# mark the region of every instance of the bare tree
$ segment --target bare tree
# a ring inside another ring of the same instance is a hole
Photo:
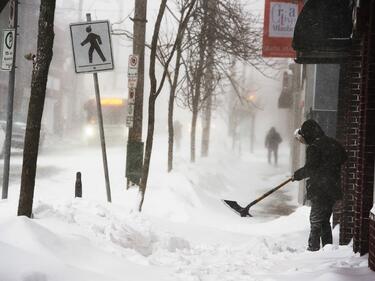
[[[158,43],[155,54],[158,61],[166,71],[166,77],[170,87],[170,92],[168,106],[168,171],[172,171],[173,163],[174,133],[173,122],[174,107],[176,94],[179,85],[185,80],[185,76],[180,77],[180,71],[182,54],[186,47],[183,41],[185,35],[185,31],[187,27],[187,22],[193,14],[195,5],[198,1],[194,0],[175,0],[175,3],[178,9],[179,17],[175,15],[175,12],[166,4],[166,10],[168,10],[176,22],[177,21],[178,25],[176,33],[167,31],[163,33],[164,37],[163,39],[161,35],[157,38]],[[130,40],[134,40],[134,36],[130,31],[112,26],[112,35],[122,35]],[[167,61],[173,48],[176,54],[174,68],[171,68],[170,63]],[[177,45],[175,46],[174,41],[177,34],[180,38]],[[144,43],[146,47],[151,50],[151,44]],[[189,17],[185,20],[185,16],[189,10]],[[122,22],[115,23],[116,25],[121,23],[125,20],[120,21]]]
[[[182,54],[184,50],[183,41],[185,37],[186,25],[182,26],[185,14],[187,9],[194,6],[190,6],[190,0],[184,0],[182,1],[178,1],[179,7],[180,16],[178,19],[170,9],[169,10],[173,16],[178,22],[178,28],[177,32],[181,37],[176,46],[176,53],[175,66],[173,71],[167,72],[168,81],[170,85],[170,89],[168,105],[168,172],[172,171],[173,165],[173,160],[174,140],[175,136],[174,131],[174,109],[176,93],[178,85],[181,82],[180,77],[180,73]],[[165,67],[165,62],[166,56],[164,51],[160,48],[160,60]],[[194,10],[190,13],[193,14]],[[184,80],[184,78],[181,79]]]
[[[156,62],[158,46],[157,46],[161,24],[166,7],[167,0],[162,0],[160,6],[154,29],[151,45],[151,47],[149,74],[151,85],[150,90],[148,112],[148,126],[144,161],[143,165],[141,182],[140,184],[141,198],[139,206],[139,211],[141,211],[144,200],[149,172],[150,162],[152,153],[155,119],[155,103],[157,98],[161,92],[168,72],[168,69],[176,50],[182,39],[183,32],[178,33],[168,58],[165,63],[163,73],[158,86],[155,71]],[[181,31],[185,30],[195,4],[196,0],[191,0],[188,7],[189,7],[181,23]]]
[[[207,97],[203,105],[202,131],[201,152],[201,156],[204,157],[208,156],[210,135],[211,121],[212,106],[214,91],[214,62],[215,58],[214,49],[216,38],[216,29],[214,25],[214,21],[210,20],[208,23],[207,32],[207,65],[206,69],[204,73],[204,87],[203,87],[205,94]],[[209,0],[207,8],[208,8],[208,15],[209,19],[216,17],[217,10],[216,9],[216,2],[212,0]]]
[[[174,73],[173,80],[171,78],[169,74],[170,90],[168,105],[168,172],[172,171],[173,165],[173,160],[174,138],[174,102],[179,79],[180,68],[181,64],[181,60],[182,52],[181,41],[176,47],[176,57]]]
[[[202,20],[200,30],[200,34],[198,37],[198,61],[195,65],[194,78],[194,89],[192,99],[192,112],[191,131],[190,140],[191,148],[190,158],[191,162],[195,162],[196,148],[196,128],[199,109],[199,103],[201,96],[201,89],[202,77],[205,65],[206,54],[207,44],[207,35],[209,18],[208,5],[208,0],[202,0]]]
[[[55,0],[41,0],[39,20],[38,24],[39,28],[38,32],[37,51],[32,73],[31,92],[27,121],[27,125],[24,145],[23,160],[20,195],[18,210],[18,215],[23,215],[31,217],[32,211],[37,163],[38,149],[40,136],[41,120],[43,112],[46,90],[47,80],[50,64],[53,54],[54,26]]]
[[[261,48],[260,44],[261,32],[260,26],[257,18],[246,12],[244,8],[238,1],[232,0],[200,0],[200,9],[197,9],[194,19],[189,27],[189,36],[190,47],[185,56],[186,70],[191,78],[186,80],[189,90],[193,84],[193,90],[185,91],[185,102],[192,112],[191,131],[190,139],[191,143],[191,161],[194,162],[196,155],[196,132],[197,120],[199,112],[204,108],[204,120],[202,146],[202,156],[208,155],[208,151],[211,117],[211,112],[213,104],[213,98],[215,94],[215,85],[218,85],[217,81],[226,77],[225,71],[230,65],[233,59],[245,61],[249,64],[261,70],[261,65],[265,65],[260,53]]]

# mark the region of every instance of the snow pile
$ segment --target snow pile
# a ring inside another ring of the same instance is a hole
[[[88,235],[97,237],[103,240],[112,242],[114,244],[127,250],[131,250],[145,257],[150,256],[157,248],[163,248],[169,251],[175,251],[178,249],[189,248],[189,243],[182,239],[164,234],[156,233],[152,228],[150,222],[137,212],[133,212],[121,214],[119,209],[116,213],[115,208],[90,201],[86,201],[81,199],[75,199],[74,201],[61,205],[54,206],[43,203],[39,204],[34,213],[35,218],[50,219],[58,219],[79,227],[85,230]]]
[[[305,226],[286,229],[286,221],[294,221],[296,225],[301,224],[309,211],[305,206],[289,216],[262,223],[251,223],[252,230],[243,228],[238,232],[220,231],[216,229],[213,235],[213,228],[193,225],[183,229],[180,223],[175,224],[161,221],[135,212],[125,212],[116,206],[79,199],[75,199],[64,203],[56,202],[52,204],[37,202],[33,220],[22,217],[3,219],[0,228],[0,251],[7,254],[0,257],[0,280],[8,281],[13,280],[39,281],[50,280],[121,280],[121,276],[131,276],[131,280],[208,280],[226,281],[231,280],[294,280],[352,280],[371,281],[374,276],[367,268],[367,257],[360,257],[353,253],[350,246],[328,246],[316,253],[305,252],[305,241],[307,230]],[[197,229],[200,239],[193,239]],[[165,224],[169,224],[168,231],[162,230]],[[2,211],[7,204],[1,204]],[[283,230],[277,233],[277,227]],[[338,233],[334,232],[336,241]]]
[[[173,253],[182,249],[189,249],[190,245],[186,240],[164,233],[157,233],[153,230],[149,222],[136,213],[119,216],[108,206],[76,199],[71,202],[54,206],[41,202],[36,205],[33,220],[23,217],[16,217],[2,221],[0,231],[0,251],[7,254],[0,257],[0,280],[33,280],[37,281],[50,280],[121,280],[121,276],[125,274],[132,276],[132,280],[150,280],[156,277],[166,281],[166,277],[150,264],[148,257],[160,251]]]
[[[246,204],[288,177],[287,166],[288,152],[280,154],[280,167],[271,167],[267,164],[265,155],[259,152],[254,155],[244,155],[240,157],[222,147],[210,158],[199,160],[193,166],[181,156],[176,157],[176,164],[173,173],[166,173],[162,154],[156,154],[152,166],[143,212],[136,212],[137,189],[126,190],[123,185],[123,166],[114,164],[111,168],[113,204],[105,203],[100,167],[93,165],[95,155],[86,149],[80,155],[65,153],[40,159],[39,165],[42,170],[47,167],[60,172],[50,178],[44,174],[39,174],[33,220],[16,216],[18,183],[13,183],[10,189],[11,195],[9,200],[0,201],[0,281],[115,281],[119,280],[154,281],[242,281],[290,281],[294,280],[315,281],[350,281],[354,280],[373,281],[375,274],[368,269],[366,256],[361,257],[353,253],[351,246],[338,246],[338,228],[334,232],[334,245],[328,245],[320,251],[312,253],[305,250],[309,229],[309,207],[298,207],[296,200],[296,185],[292,183],[252,208],[253,218],[242,218],[227,208],[220,200],[224,198],[237,200],[241,204]],[[72,176],[81,166],[85,168],[83,182],[83,198],[72,199]],[[123,163],[124,154],[117,148],[110,148],[108,158],[115,163]],[[70,169],[64,168],[71,162]]]

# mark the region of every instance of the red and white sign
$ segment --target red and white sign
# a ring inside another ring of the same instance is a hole
[[[262,53],[263,57],[295,57],[295,52],[292,47],[292,41],[295,25],[300,11],[301,11],[303,4],[303,0],[265,0],[265,14],[264,21],[263,44]]]
[[[129,56],[128,65],[128,88],[136,88],[138,77],[138,70],[139,60],[139,56],[134,54]]]

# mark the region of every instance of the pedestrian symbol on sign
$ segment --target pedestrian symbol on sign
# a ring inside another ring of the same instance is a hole
[[[101,37],[98,35],[92,32],[92,30],[91,26],[89,26],[86,28],[86,32],[89,33],[84,41],[81,42],[81,46],[83,46],[87,44],[88,43],[90,43],[90,47],[88,53],[89,59],[89,63],[92,63],[93,54],[94,50],[96,51],[104,63],[106,60],[106,59],[99,45],[103,44],[102,43]]]
[[[70,24],[71,37],[72,41],[74,62],[75,62],[75,69],[77,73],[92,72],[96,72],[106,70],[110,70],[114,69],[111,43],[109,23],[108,21],[94,21],[92,22],[83,22]]]

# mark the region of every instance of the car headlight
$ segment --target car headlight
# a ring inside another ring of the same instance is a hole
[[[84,132],[85,136],[90,137],[94,136],[95,132],[94,127],[92,126],[87,126],[84,128]]]

